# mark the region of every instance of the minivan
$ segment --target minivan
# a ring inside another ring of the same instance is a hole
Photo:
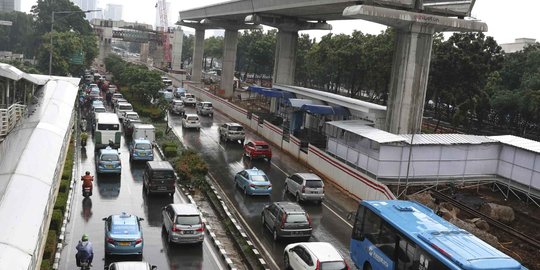
[[[162,209],[163,227],[167,234],[167,239],[168,243],[202,243],[204,239],[205,226],[201,218],[201,214],[195,204],[177,203],[179,204],[170,204]]]
[[[288,192],[295,196],[297,202],[304,201],[314,201],[320,203],[324,200],[324,184],[321,178],[315,174],[311,173],[296,173],[287,177],[285,181],[285,192]]]
[[[147,195],[154,193],[166,193],[172,196],[175,192],[175,186],[176,178],[174,170],[171,164],[167,161],[147,161],[143,175],[143,189]]]
[[[312,226],[310,217],[301,206],[296,203],[284,201],[282,202],[275,202],[266,206],[261,214],[262,225],[268,229],[272,234],[274,241],[276,241],[282,238],[302,238],[308,241],[312,233]]]

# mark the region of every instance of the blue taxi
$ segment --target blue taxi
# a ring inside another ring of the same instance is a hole
[[[131,145],[130,146],[130,161],[137,161],[141,160],[146,161],[153,161],[154,159],[153,148],[152,144],[149,140],[145,139],[135,139]]]
[[[117,150],[110,147],[106,147],[105,149],[100,149],[98,153],[97,152],[95,157],[96,173],[104,173],[121,174],[122,165],[121,167],[120,153]]]
[[[265,173],[263,171],[254,167],[251,169],[246,169],[240,172],[235,175],[234,184],[242,190],[247,195],[271,195],[272,185]]]
[[[143,234],[141,225],[141,221],[145,219],[123,212],[123,213],[110,216],[102,219],[105,223],[105,238],[104,245],[105,255],[140,255],[142,258],[143,250]]]

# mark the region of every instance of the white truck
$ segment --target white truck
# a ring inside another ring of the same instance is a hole
[[[153,143],[155,143],[155,128],[153,125],[149,124],[134,124],[132,137],[134,140],[137,139],[146,139]]]

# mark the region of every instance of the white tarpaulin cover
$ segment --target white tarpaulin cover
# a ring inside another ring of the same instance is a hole
[[[71,128],[70,124],[78,89],[75,78],[46,77],[49,81],[45,86],[36,91],[37,103],[28,107],[28,118],[22,120],[21,124],[8,134],[6,138],[0,145],[0,264],[2,269],[29,269],[40,268],[36,265],[41,241],[45,241],[44,236],[48,210],[54,194],[54,186],[58,178],[55,173],[61,173],[61,169],[63,150],[66,146]],[[38,80],[43,78],[34,78]]]
[[[50,77],[51,76],[43,76],[38,78],[37,76],[32,74],[28,74],[20,70],[15,67],[8,64],[2,63],[0,63],[0,77],[4,77],[8,78],[12,80],[18,81],[21,79],[25,79],[37,85],[43,85],[47,82]]]

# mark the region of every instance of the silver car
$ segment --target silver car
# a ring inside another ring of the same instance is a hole
[[[315,201],[321,203],[324,199],[324,184],[321,178],[315,174],[311,173],[296,173],[287,177],[285,181],[285,191],[293,194],[296,198],[297,202],[304,201]]]
[[[195,204],[188,204],[181,203],[177,204],[170,204],[163,208],[162,214],[163,220],[163,227],[167,234],[167,239],[169,243],[202,243],[204,240],[205,225],[202,221],[200,213]]]

